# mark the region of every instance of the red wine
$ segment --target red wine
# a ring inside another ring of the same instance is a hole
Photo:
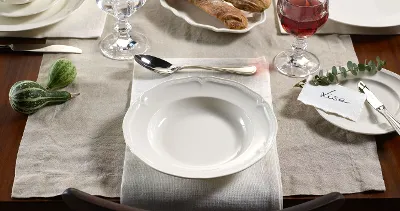
[[[289,33],[299,37],[307,37],[313,35],[317,30],[320,27],[327,21],[328,17],[328,4],[323,4],[318,0],[278,0],[278,15],[280,19],[282,27]]]

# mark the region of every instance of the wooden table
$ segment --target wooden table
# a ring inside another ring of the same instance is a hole
[[[26,124],[27,116],[14,112],[9,105],[8,98],[8,93],[9,89],[16,81],[23,80],[36,80],[41,62],[42,55],[38,54],[16,53],[0,53],[0,161],[0,210],[68,210],[59,197],[42,199],[15,200],[11,198],[11,193],[14,175],[15,164],[19,145]],[[400,210],[400,136],[394,133],[376,137],[379,157],[387,190],[384,192],[372,192],[346,195],[346,203],[342,210],[381,210]],[[352,36],[353,43],[359,60],[372,59],[379,55],[381,59],[388,61],[386,68],[400,74],[400,36]],[[300,196],[298,197],[284,197],[284,207],[291,206],[315,198],[312,196]],[[23,40],[1,39],[0,43],[20,43],[24,42],[35,43],[44,43],[46,40]]]

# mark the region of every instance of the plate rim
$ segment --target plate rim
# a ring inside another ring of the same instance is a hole
[[[50,21],[48,21],[48,19],[53,17],[53,16],[57,14],[57,13],[52,16],[47,18],[47,19],[37,22],[29,24],[25,28],[15,29],[8,29],[6,28],[10,26],[8,25],[1,25],[0,23],[0,32],[11,32],[24,31],[41,28],[44,27],[57,23],[66,18],[72,14],[76,11],[82,6],[85,1],[86,0],[74,0],[76,5],[75,8],[61,16],[60,17]],[[71,3],[69,2],[75,3],[71,0],[66,0],[67,4]],[[25,24],[19,24],[22,26]],[[60,11],[65,8],[63,7]],[[6,29],[5,30],[3,29],[2,28],[2,27]]]
[[[5,15],[5,14],[0,12],[0,16],[4,17],[13,18],[24,17],[38,14],[48,10],[49,9],[60,0],[51,0],[52,2],[46,7],[33,13],[31,13],[23,15]]]
[[[400,26],[400,20],[398,24],[384,25],[368,25],[356,24],[344,21],[343,21],[329,17],[329,19],[338,23],[344,24],[347,25],[356,27],[373,28],[382,28],[395,27]]]
[[[238,82],[213,76],[201,77],[203,76],[189,76],[170,80],[160,83],[144,92],[136,98],[135,102],[131,104],[124,117],[122,126],[124,138],[129,150],[143,162],[152,168],[160,172],[170,175],[183,178],[200,179],[216,178],[233,174],[240,172],[250,167],[262,159],[272,148],[273,144],[276,140],[278,129],[277,119],[270,104],[260,95],[246,86]],[[270,135],[266,137],[261,147],[259,147],[257,153],[244,161],[245,164],[238,165],[238,164],[230,168],[221,170],[211,169],[206,170],[202,169],[196,170],[198,174],[193,174],[193,171],[187,171],[186,174],[177,173],[172,171],[158,169],[156,166],[138,151],[129,146],[127,140],[131,139],[129,134],[128,123],[137,110],[137,108],[146,96],[146,94],[156,88],[164,85],[193,82],[194,80],[202,84],[207,82],[211,82],[228,85],[237,88],[246,95],[252,95],[256,101],[255,103],[263,107],[263,111],[271,120],[270,128],[271,128]]]
[[[393,127],[389,129],[384,130],[383,129],[381,133],[372,132],[364,131],[360,131],[347,128],[346,128],[341,125],[337,124],[337,122],[331,120],[326,118],[326,116],[330,116],[332,114],[328,114],[324,111],[320,109],[316,108],[315,108],[321,117],[332,124],[338,127],[348,131],[360,134],[369,135],[381,135],[390,133],[395,131]],[[400,81],[400,75],[397,74],[391,71],[384,69],[383,68],[380,72],[391,76],[395,78]]]
[[[393,27],[400,26],[400,19],[399,20],[397,24],[376,25],[362,24],[358,24],[352,23],[347,21],[334,18],[332,18],[331,13],[331,6],[330,8],[329,15],[330,17],[328,18],[336,22],[348,25],[357,27],[374,28],[382,28]],[[340,15],[337,15],[337,17],[340,17]],[[399,12],[399,17],[400,17],[400,13]]]
[[[161,5],[165,8],[173,12],[174,15],[184,20],[189,24],[196,27],[208,29],[215,32],[230,33],[246,33],[248,32],[255,27],[265,22],[267,17],[266,12],[266,10],[261,13],[261,19],[251,26],[241,30],[236,30],[225,28],[218,28],[210,25],[202,24],[197,23],[190,19],[185,15],[183,14],[173,7],[172,7],[164,0],[160,0]]]

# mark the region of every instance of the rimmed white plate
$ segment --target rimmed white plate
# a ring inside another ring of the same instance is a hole
[[[1,3],[10,4],[17,5],[26,4],[31,2],[35,0],[0,0],[0,5],[1,7]]]
[[[249,31],[256,26],[266,21],[266,12],[260,13],[252,13],[244,12],[249,21],[247,28],[242,30],[235,30],[227,28],[223,23],[214,17],[209,15],[194,5],[187,1],[177,0],[160,0],[162,6],[170,10],[177,16],[185,20],[189,24],[197,27],[204,28],[217,32],[238,33],[245,33]]]
[[[123,132],[126,143],[132,152],[148,165],[157,170],[168,174],[186,178],[210,178],[219,177],[235,173],[250,167],[268,153],[277,134],[277,122],[270,105],[264,101],[262,97],[241,84],[232,81],[211,77],[190,77],[165,82],[144,93],[128,110],[125,116],[123,124]]]
[[[329,2],[329,13],[330,11],[329,18],[335,21],[351,25],[365,27],[385,27],[400,26],[400,0],[384,0],[386,1],[378,0],[333,0]]]
[[[9,17],[21,17],[33,15],[43,12],[47,10],[53,6],[56,2],[61,0],[37,0],[27,4],[18,5],[6,4],[0,4],[0,16]]]
[[[85,0],[60,0],[55,3],[52,7],[45,11],[36,15],[25,17],[14,18],[4,17],[0,17],[0,31],[21,31],[39,28],[53,24],[58,22],[64,19],[70,15],[80,7]],[[40,0],[36,0],[35,2]]]
[[[400,76],[387,70],[382,70],[373,76],[364,75],[362,78],[356,78],[345,81],[341,85],[358,91],[357,84],[361,79],[387,108],[390,113],[400,120]],[[393,132],[394,130],[384,117],[370,106],[366,101],[364,107],[364,108],[358,121],[356,122],[331,114],[329,114],[321,110],[317,109],[318,113],[325,119],[333,124],[346,130],[358,133],[370,135],[378,135]]]

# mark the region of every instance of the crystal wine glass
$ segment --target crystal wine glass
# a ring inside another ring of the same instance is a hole
[[[148,42],[146,37],[142,34],[135,31],[131,31],[132,27],[127,19],[140,8],[145,4],[146,0],[96,0],[98,7],[104,11],[110,14],[117,19],[117,23],[116,23],[114,28],[115,32],[105,37],[100,43],[100,50],[106,57],[117,60],[129,60],[133,59],[135,54],[141,54],[147,51],[148,47]]]
[[[329,15],[328,9],[329,7],[329,0],[278,0],[277,11],[282,26],[286,32],[296,37],[296,41],[292,45],[292,49],[281,52],[274,59],[274,67],[283,74],[292,77],[305,77],[314,73],[319,70],[320,64],[319,59],[313,54],[307,51],[306,52],[307,45],[306,38],[313,35],[327,20]]]

